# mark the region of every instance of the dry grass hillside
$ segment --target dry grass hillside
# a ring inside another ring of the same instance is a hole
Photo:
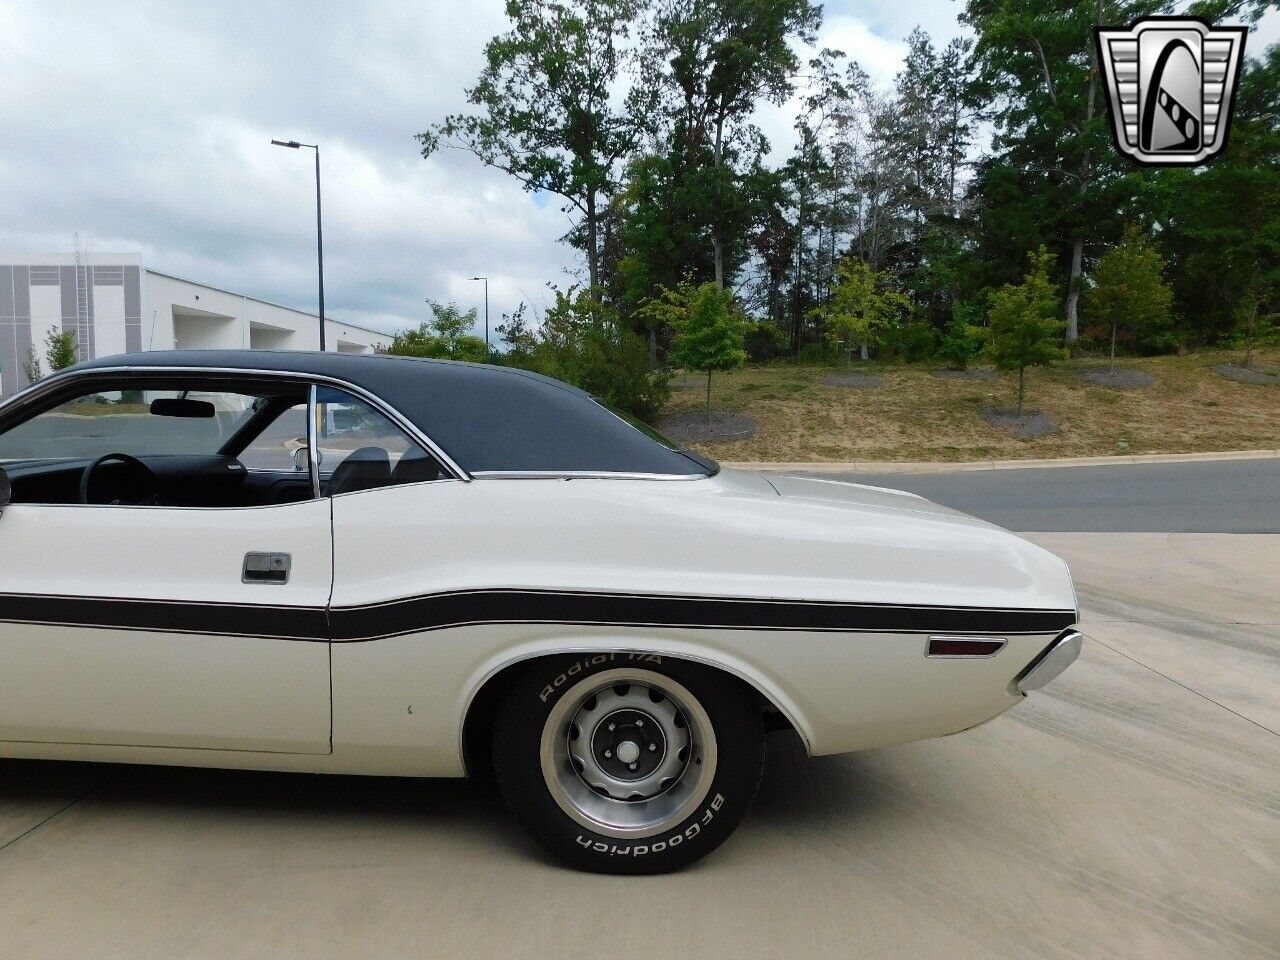
[[[988,425],[981,417],[982,408],[1009,408],[1016,402],[1017,374],[1001,374],[991,382],[941,379],[924,367],[803,367],[784,365],[753,367],[713,376],[712,408],[746,414],[758,423],[758,435],[750,440],[690,445],[723,461],[954,461],[1270,449],[1280,449],[1280,384],[1254,385],[1228,380],[1212,370],[1218,364],[1239,362],[1239,353],[1204,352],[1183,356],[1124,360],[1116,366],[1146,372],[1155,385],[1134,391],[1108,388],[1081,381],[1080,372],[1106,366],[1098,361],[1079,361],[1028,372],[1027,409],[1043,411],[1060,427],[1057,433],[1022,441],[1009,431]],[[699,409],[704,397],[700,376],[677,377],[668,415]],[[878,373],[884,385],[861,390],[824,384],[823,378],[852,371]],[[1257,356],[1257,369],[1280,370],[1280,348]]]

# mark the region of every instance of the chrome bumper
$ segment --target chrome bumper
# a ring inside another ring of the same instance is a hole
[[[1012,686],[1016,692],[1024,694],[1043,687],[1056,678],[1072,664],[1081,653],[1083,636],[1078,630],[1070,629],[1060,635],[1013,681]]]

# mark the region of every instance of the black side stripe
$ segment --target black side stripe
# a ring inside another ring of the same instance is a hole
[[[328,639],[328,618],[326,608],[163,600],[0,594],[0,621],[44,625],[297,640],[321,641]]]
[[[0,621],[6,622],[310,641],[358,642],[469,625],[531,623],[821,632],[943,633],[1009,635],[1058,633],[1079,619],[1075,610],[875,604],[522,590],[483,590],[434,594],[362,606],[332,608],[121,599],[0,594]]]

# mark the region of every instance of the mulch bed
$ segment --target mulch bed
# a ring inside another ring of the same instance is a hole
[[[846,388],[863,389],[884,386],[884,378],[874,374],[851,373],[853,374],[828,375],[822,378],[821,382],[827,385]]]
[[[1143,372],[1126,369],[1097,369],[1082,371],[1079,375],[1082,380],[1103,386],[1122,390],[1146,388],[1155,385],[1154,378]]]
[[[1020,417],[1015,410],[986,408],[981,411],[982,419],[993,427],[1004,429],[1012,429],[1013,435],[1019,439],[1032,439],[1059,432],[1059,427],[1049,416],[1039,411],[1025,410]]]
[[[657,426],[660,431],[675,440],[688,443],[727,442],[755,438],[757,431],[757,422],[745,415],[723,411],[711,410],[710,420],[704,411],[691,411],[667,416],[660,419]]]
[[[1234,364],[1224,364],[1213,367],[1214,371],[1225,378],[1244,383],[1264,385],[1280,385],[1280,372],[1270,368],[1245,367]]]
[[[998,375],[994,370],[987,368],[971,368],[960,370],[943,368],[933,370],[932,375],[937,378],[947,380],[982,381],[992,381],[997,379]]]

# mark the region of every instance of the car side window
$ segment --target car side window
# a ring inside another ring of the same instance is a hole
[[[199,392],[190,390],[116,389],[86,392],[9,429],[0,438],[0,463],[19,460],[47,461],[91,459],[110,453],[138,455],[190,455],[214,453],[235,431],[251,410],[255,397],[229,392]]]
[[[11,480],[12,503],[50,505],[196,507],[248,507],[307,499],[313,495],[306,455],[306,384],[295,382],[266,383],[235,378],[192,378],[158,373],[155,377],[124,376],[112,383],[96,377],[77,392],[71,383],[0,434],[0,462]],[[292,425],[301,425],[302,468],[296,466],[280,436],[263,433],[277,413],[300,403],[304,412]],[[237,454],[256,445],[257,465],[284,475],[265,481],[249,474]]]
[[[317,390],[317,434],[322,492],[330,496],[393,485],[431,481],[449,477],[436,459],[387,417],[366,401],[338,389],[323,387]]]

